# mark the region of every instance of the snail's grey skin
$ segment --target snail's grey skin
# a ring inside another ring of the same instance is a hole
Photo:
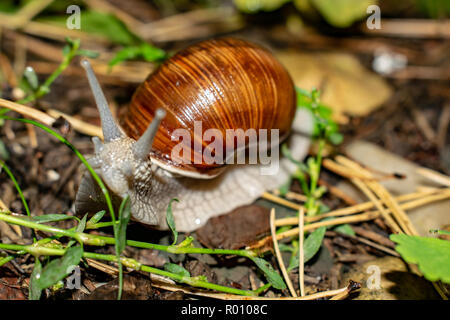
[[[160,229],[167,229],[165,217],[168,204],[171,199],[178,198],[180,202],[174,202],[172,207],[177,230],[187,232],[199,228],[211,217],[226,213],[239,206],[252,203],[265,191],[277,188],[289,178],[296,166],[283,156],[279,161],[280,171],[275,175],[260,175],[260,165],[232,165],[221,175],[209,180],[196,179],[175,175],[156,165],[149,156],[152,143],[160,122],[164,115],[164,110],[158,110],[154,120],[138,141],[127,137],[115,122],[96,78],[88,62],[83,60],[82,64],[86,71],[100,114],[104,138],[104,144],[97,137],[93,138],[95,154],[89,161],[114,196],[116,204],[128,193],[130,200],[133,219]],[[312,131],[313,121],[309,113],[304,110],[298,110],[293,125],[293,131],[288,141],[288,145],[294,158],[300,160],[306,156],[310,142],[309,135]],[[104,208],[104,197],[100,189],[88,172],[85,172],[76,197],[75,208],[77,213],[95,212]]]

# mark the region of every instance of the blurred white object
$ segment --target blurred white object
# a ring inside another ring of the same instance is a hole
[[[408,62],[406,56],[402,54],[395,53],[386,51],[377,51],[374,55],[374,59],[372,65],[373,70],[380,74],[384,74],[385,75],[390,74],[398,70],[405,68]]]

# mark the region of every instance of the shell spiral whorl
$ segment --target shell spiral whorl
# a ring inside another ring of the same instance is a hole
[[[202,121],[202,131],[213,128],[221,131],[225,140],[225,129],[278,129],[281,138],[289,133],[295,111],[295,92],[293,83],[287,71],[266,49],[246,41],[232,38],[221,38],[201,42],[188,47],[166,61],[142,83],[135,93],[130,104],[121,119],[121,126],[130,137],[138,139],[152,120],[157,109],[162,107],[168,114],[162,121],[153,144],[153,156],[171,166],[202,173],[209,172],[221,166],[217,164],[194,164],[194,152],[191,156],[192,164],[174,164],[171,158],[171,150],[178,142],[172,140],[172,133],[175,129],[182,128],[193,131],[195,121]],[[190,149],[193,145],[193,135],[191,135]],[[231,144],[223,142],[224,149]],[[208,143],[203,142],[202,149],[206,147]]]

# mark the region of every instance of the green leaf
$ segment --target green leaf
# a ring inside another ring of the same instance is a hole
[[[106,212],[105,210],[102,210],[98,212],[93,216],[91,218],[87,223],[87,225],[94,225],[96,224],[102,219]]]
[[[328,138],[332,144],[337,145],[341,143],[342,143],[343,139],[343,135],[337,132],[332,132],[328,137]]]
[[[38,78],[33,68],[29,66],[27,66],[24,71],[24,74],[23,74],[28,83],[33,90],[37,90],[37,89],[39,86]]]
[[[78,51],[77,49],[76,55],[83,56],[90,58],[97,58],[100,54],[97,52],[91,50],[83,49],[79,49]]]
[[[328,23],[336,27],[344,28],[351,26],[354,22],[359,20],[367,16],[367,11],[368,6],[378,3],[376,0],[310,0],[311,2],[318,10]]]
[[[193,245],[194,238],[191,236],[189,236],[185,238],[182,242],[177,245],[178,248],[185,248],[192,247]]]
[[[38,257],[36,257],[34,267],[32,273],[30,277],[29,292],[29,300],[39,300],[41,296],[42,292],[42,290],[38,285],[37,287],[36,282],[39,278],[42,272],[42,265]]]
[[[123,23],[113,15],[91,10],[84,10],[81,15],[81,31],[91,34],[94,34],[102,36],[110,40],[111,42],[124,45],[131,45],[137,42],[138,38],[132,33],[131,33]],[[49,23],[66,28],[66,15],[54,16],[35,19],[38,21]]]
[[[61,221],[70,219],[74,219],[79,221],[80,219],[74,216],[71,216],[63,214],[44,214],[46,215],[37,216],[33,216],[28,220],[30,220],[37,223],[44,223]],[[23,217],[23,219],[27,219],[29,217]]]
[[[294,250],[294,248],[290,246],[283,243],[280,243],[279,246],[280,251],[283,252],[293,252]]]
[[[176,264],[170,263],[165,263],[164,265],[164,269],[169,272],[177,274],[184,277],[190,277],[190,273],[183,267]]]
[[[415,236],[411,236],[403,234],[393,234],[389,236],[391,240],[397,243],[396,250],[406,262],[417,264],[420,270],[429,281],[435,281],[440,280],[446,283],[450,283],[450,241],[434,238]]]
[[[349,224],[344,224],[336,226],[333,230],[340,233],[352,236],[355,236],[356,234],[355,232]]]
[[[40,273],[41,274],[37,273],[35,282],[36,290],[40,289],[41,290],[45,289],[51,286],[64,278],[72,272],[71,268],[79,264],[83,254],[83,249],[80,245],[75,247],[70,247],[66,252],[63,257],[53,260],[44,267]]]
[[[327,228],[323,226],[316,229],[306,238],[303,245],[304,253],[304,263],[308,262],[312,258],[313,258],[320,248]],[[291,260],[291,263],[288,269],[293,269],[299,267],[299,258]]]
[[[86,226],[86,222],[88,214],[86,213],[81,220],[77,226],[76,231],[76,232],[80,233],[84,232]]]
[[[264,274],[266,278],[271,284],[274,288],[282,290],[286,288],[286,285],[284,281],[280,275],[273,269],[272,265],[263,259],[256,257],[251,259],[254,261],[254,262],[261,270]]]
[[[118,237],[117,246],[119,253],[122,253],[125,247],[126,243],[126,229],[131,216],[131,205],[128,194],[123,200],[120,207],[119,212],[119,221],[117,237]]]
[[[10,157],[9,153],[4,143],[0,139],[0,158],[4,160],[8,160]],[[0,169],[1,171],[1,166]]]
[[[173,198],[169,203],[166,213],[166,220],[169,227],[172,232],[174,239],[172,245],[175,245],[177,242],[178,237],[178,233],[176,230],[173,214],[172,209],[172,202],[174,201],[178,202],[180,201],[176,198]]]
[[[255,13],[259,11],[263,11],[268,12],[273,11],[278,9],[286,3],[290,1],[291,0],[234,0],[234,3],[237,8],[241,11],[245,13]]]
[[[152,46],[147,43],[143,43],[139,46],[132,46],[126,47],[116,53],[116,55],[109,61],[108,65],[111,67],[115,65],[124,61],[129,60],[141,58],[149,62],[161,61],[167,57],[167,55],[164,50],[161,49],[154,46]]]

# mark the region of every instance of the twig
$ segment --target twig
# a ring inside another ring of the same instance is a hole
[[[446,104],[443,109],[439,118],[439,122],[438,126],[436,143],[440,149],[444,148],[448,131],[448,129],[450,122],[450,104]]]
[[[267,192],[264,192],[261,196],[261,198],[265,199],[284,206],[297,210],[299,210],[303,207],[301,205],[294,203],[282,198]]]
[[[450,197],[450,189],[434,189],[424,191],[411,193],[396,197],[396,201],[402,201],[411,200],[411,201],[402,203],[401,206],[404,210],[413,209],[413,208],[427,204],[431,202],[442,200]],[[374,206],[373,202],[366,202],[357,205],[331,211],[317,216],[311,217],[306,216],[304,221],[309,222],[318,221],[324,218],[331,217],[351,215],[357,213],[373,208]],[[298,224],[298,217],[291,217],[275,220],[275,226],[294,225]],[[389,213],[391,211],[387,209]]]
[[[379,216],[379,212],[375,211],[371,211],[373,212],[369,212],[348,217],[343,217],[319,222],[310,224],[304,226],[304,231],[308,231],[313,230],[322,226],[329,226],[350,223],[366,221],[374,219]],[[299,231],[299,227],[296,227],[284,232],[277,234],[277,240],[281,240],[293,236],[298,236]],[[259,248],[264,247],[267,242],[272,241],[271,236],[262,239],[257,242],[246,249],[255,249]]]
[[[46,7],[55,0],[36,0],[29,2],[21,8],[18,12],[13,15],[9,15],[9,23],[8,27],[13,28],[19,28],[23,26],[28,23],[31,19],[37,15],[46,8]]]
[[[304,279],[304,210],[300,208],[299,213],[299,222],[298,226],[299,232],[299,281],[300,293],[303,298],[305,296]]]
[[[243,24],[238,14],[233,7],[221,7],[217,8],[211,8],[195,10],[170,16],[157,21],[148,23],[143,25],[138,33],[145,39],[156,41],[170,41],[182,39],[194,38],[207,35],[212,33],[216,33],[218,24],[222,24],[222,29],[231,31],[241,28]],[[215,28],[210,28],[207,24],[215,24]]]
[[[20,104],[7,100],[0,98],[0,106],[10,109],[23,115],[27,117],[38,121],[46,125],[51,127],[60,115],[65,118],[75,130],[88,135],[95,136],[103,137],[103,135],[100,127],[90,124],[58,111],[54,110],[49,110],[48,114],[37,109]]]
[[[409,218],[404,211],[397,202],[387,190],[382,185],[375,181],[371,181],[366,183],[383,201],[391,210],[393,216],[394,216],[401,227],[406,234],[415,235],[419,235]],[[367,177],[371,178],[372,174],[357,163],[343,156],[339,156],[335,158],[339,162],[359,172],[359,173],[367,175]],[[387,217],[383,215],[383,216],[390,225],[392,219],[387,219]],[[399,232],[398,230],[394,229],[394,231]]]
[[[9,85],[13,88],[17,87],[17,79],[10,62],[7,56],[0,52],[0,69],[5,78]]]
[[[383,245],[378,244],[366,239],[361,237],[355,236],[356,237],[351,237],[365,244],[375,248],[379,250],[394,256],[399,257],[400,257],[400,254],[399,254],[395,251],[386,247]]]
[[[293,297],[297,297],[297,295],[290,279],[281,255],[280,248],[279,250],[278,242],[275,236],[276,232],[274,223],[275,219],[275,210],[276,209],[272,208],[270,214],[270,225],[271,233],[273,241],[274,248],[277,260],[284,278],[291,294]]]
[[[416,108],[411,108],[412,113],[414,117],[416,123],[419,128],[422,132],[426,139],[428,139],[430,142],[435,141],[436,137],[436,133],[435,132],[432,128],[429,122],[422,112]]]
[[[21,114],[30,118],[38,121],[48,126],[50,126],[54,123],[55,119],[45,113],[34,108],[30,107],[7,100],[0,98],[0,106],[10,109]]]
[[[402,233],[401,229],[389,214],[389,213],[386,209],[371,190],[360,179],[352,179],[352,181],[375,205],[385,220],[388,226],[396,233]]]
[[[366,175],[363,175],[356,172],[355,171],[348,168],[335,162],[330,159],[324,159],[322,163],[323,166],[327,169],[344,177],[350,179],[356,178],[366,180],[370,180],[372,179],[368,179]]]
[[[369,211],[369,212],[336,218],[337,219],[323,221],[309,224],[304,227],[304,231],[310,231],[322,226],[329,226],[350,223],[362,222],[365,221],[372,220],[380,216],[380,211]],[[433,202],[439,201],[450,198],[450,189],[445,189],[440,194],[432,194],[426,197],[410,201],[402,204],[402,209],[407,210],[412,209]],[[298,236],[298,228],[294,228],[287,231],[277,234],[277,241],[291,236]],[[271,241],[271,236],[269,236],[260,240],[256,243],[249,247],[249,249],[255,249],[263,247],[269,241]],[[294,218],[290,218],[289,224],[298,224],[298,217]],[[414,194],[406,195],[404,197],[409,197]],[[324,214],[319,218],[322,218],[326,215]],[[386,212],[390,212],[388,208]],[[305,217],[306,222],[308,217]]]
[[[443,185],[447,187],[450,187],[450,177],[430,169],[426,168],[418,168],[416,171],[417,173],[430,180],[439,184]]]
[[[295,192],[289,191],[284,196],[286,199],[291,200],[295,200],[301,202],[306,202],[307,200],[307,196]],[[281,192],[277,189],[270,191],[276,196],[281,196]]]
[[[446,80],[450,78],[450,70],[445,68],[432,67],[426,66],[409,66],[405,68],[388,74],[387,73],[386,77],[396,79],[411,79],[432,80]]]
[[[361,236],[376,242],[384,246],[390,247],[391,248],[395,248],[395,244],[392,241],[385,237],[375,232],[357,226],[353,226],[352,228],[355,232],[357,234]]]
[[[102,263],[94,259],[86,258],[86,261],[89,266],[94,268],[98,270],[108,274],[114,276],[118,275],[119,271],[118,268]]]
[[[361,30],[365,33],[383,36],[391,36],[411,38],[450,38],[450,20],[412,19],[382,19],[382,28],[370,30],[365,25],[362,25]]]
[[[340,189],[336,187],[321,179],[319,179],[319,185],[322,185],[326,187],[329,191],[332,194],[344,201],[346,204],[351,205],[356,205],[357,203],[358,202],[345,193]]]
[[[81,133],[92,136],[97,136],[103,139],[103,133],[101,127],[87,123],[81,120],[74,117],[53,109],[50,109],[46,112],[55,119],[62,117],[68,121],[74,130],[75,130]]]

